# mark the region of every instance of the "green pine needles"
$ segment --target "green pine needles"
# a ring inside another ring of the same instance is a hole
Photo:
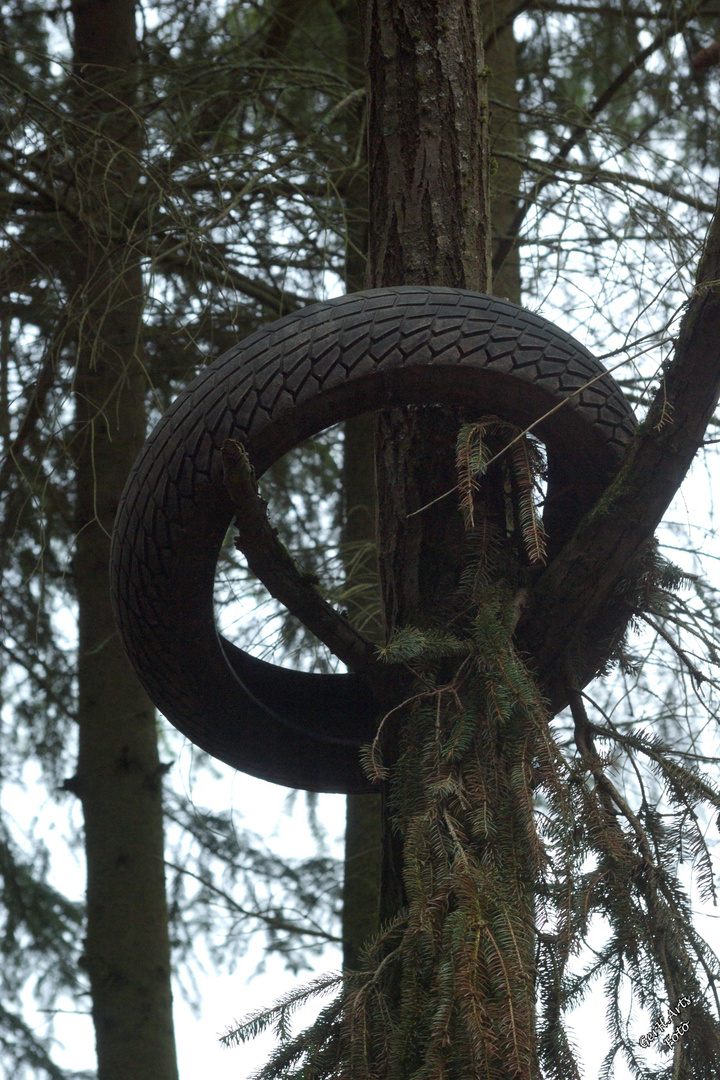
[[[414,659],[421,687],[401,728],[401,751],[389,779],[389,808],[394,828],[403,835],[406,914],[392,949],[385,951],[386,987],[374,1018],[377,1058],[368,1056],[355,1075],[393,1077],[479,1076],[491,1078],[535,1076],[535,970],[534,896],[546,857],[535,824],[533,787],[537,762],[544,762],[550,801],[566,800],[559,758],[547,736],[547,719],[540,695],[509,641],[516,617],[511,595],[502,584],[488,587],[463,643],[449,634],[444,658],[438,656],[439,634],[428,634],[428,646]],[[395,661],[408,652],[408,634],[401,630],[384,653]],[[366,756],[367,773],[380,779],[385,771],[375,751],[378,739]],[[382,1029],[382,1015],[397,1001],[395,1024]],[[451,679],[445,682],[440,671],[451,655],[457,662]],[[347,1002],[354,1008],[363,1000],[358,992]]]
[[[530,563],[544,563],[546,559],[546,537],[535,499],[539,478],[544,475],[545,463],[540,446],[521,429],[495,416],[486,416],[476,422],[462,425],[458,435],[456,452],[460,506],[467,531],[475,527],[476,499],[481,488],[480,479],[487,471],[489,465],[502,455],[501,467],[504,474],[505,516],[506,530],[509,537],[518,532]]]
[[[714,897],[714,878],[698,806],[705,803],[720,810],[720,792],[711,781],[657,738],[590,722],[581,692],[570,689],[576,747],[572,754],[562,747],[537,686],[512,641],[518,614],[517,580],[496,577],[498,532],[492,544],[476,544],[482,475],[490,456],[483,443],[494,421],[486,419],[462,429],[457,449],[460,497],[473,556],[462,582],[455,615],[445,627],[399,628],[381,654],[390,662],[404,662],[415,674],[414,694],[385,719],[362,761],[368,776],[385,787],[385,805],[394,835],[402,845],[402,906],[365,948],[360,969],[323,977],[246,1020],[223,1037],[226,1045],[242,1042],[274,1026],[281,1042],[258,1080],[572,1080],[581,1076],[565,1018],[596,977],[605,977],[613,1047],[601,1076],[609,1076],[615,1054],[621,1051],[638,1080],[715,1080],[720,1059],[720,1010],[714,981],[720,974],[718,960],[692,928],[690,903],[676,875],[679,854],[695,860],[704,894]],[[540,561],[543,550],[533,496],[540,460],[517,440],[506,488],[520,526],[525,566]],[[639,1038],[650,1022],[631,1037],[620,1007],[621,989],[628,984],[653,1024],[684,1000],[685,1031],[664,1053],[662,1066],[649,1065]],[[587,971],[572,970],[593,918],[600,918],[610,933]],[[293,1010],[311,997],[335,993],[308,1029],[292,1036],[288,1024]],[[640,804],[633,809],[611,777],[621,755],[636,773]],[[662,815],[650,796],[641,765],[656,776],[672,811]],[[504,446],[516,434],[503,430]]]

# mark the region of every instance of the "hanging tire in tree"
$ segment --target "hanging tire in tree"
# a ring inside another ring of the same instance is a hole
[[[325,675],[293,671],[251,657],[218,634],[212,605],[217,556],[234,513],[223,479],[222,446],[228,439],[243,443],[258,476],[298,443],[353,415],[398,405],[439,403],[463,406],[475,415],[496,414],[524,428],[541,420],[532,430],[546,445],[549,472],[544,517],[547,533],[566,536],[612,478],[635,426],[632,410],[614,380],[580,343],[545,320],[511,303],[474,292],[442,288],[400,287],[354,294],[309,307],[266,326],[217,359],[181,393],[150,435],[131,473],[118,510],[112,550],[111,583],[117,627],[138,677],[158,709],[196,745],[236,768],[277,783],[317,791],[354,792],[370,790],[358,763],[358,747],[372,739],[383,711],[360,674]]]

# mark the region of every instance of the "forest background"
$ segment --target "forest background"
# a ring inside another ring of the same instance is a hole
[[[122,482],[147,428],[202,365],[270,318],[363,284],[366,216],[365,87],[358,13],[354,2],[278,0],[274,3],[113,5],[105,41],[92,3],[47,9],[25,2],[0,5],[2,124],[0,151],[3,262],[0,268],[0,464],[3,651],[0,854],[3,962],[0,971],[0,1066],[8,1076],[73,1076],[72,1058],[54,1048],[45,1017],[94,1008],[102,1060],[103,1017],[127,1006],[98,992],[79,891],[65,895],[67,855],[92,869],[102,863],[103,829],[131,832],[123,806],[159,843],[159,785],[148,795],[121,786],[116,806],[99,807],[79,786],[77,759],[112,745],[123,700],[142,713],[140,758],[163,779],[167,918],[163,916],[156,855],[127,886],[138,920],[153,910],[153,949],[171,949],[177,984],[199,996],[198,957],[241,978],[253,933],[297,975],[318,961],[327,942],[353,948],[342,863],[321,830],[320,798],[306,797],[307,818],[318,849],[307,858],[280,858],[238,816],[243,778],[230,778],[160,721],[158,755],[153,714],[128,679],[107,683],[107,581],[103,550]],[[605,360],[642,416],[647,389],[668,357],[714,207],[718,174],[718,89],[715,41],[720,11],[710,4],[482,4],[491,104],[492,208],[498,269],[493,290],[550,317]],[[622,666],[590,691],[619,728],[636,719],[695,760],[708,759],[717,748],[715,684],[717,666],[711,428],[706,452],[663,525],[662,549],[690,575],[662,624],[640,626]],[[372,499],[362,485],[368,428],[350,423],[284,460],[263,483],[286,542],[371,635],[379,633],[368,516],[351,512]],[[329,669],[331,661],[232,559],[229,546],[218,578],[217,605],[223,631],[245,647]],[[122,1052],[165,1054],[164,1075],[173,1076],[175,1053],[164,999],[152,1013],[156,1031]],[[695,902],[712,900],[713,872],[705,851],[696,851],[699,887]],[[364,805],[353,804],[348,840],[362,846]],[[124,418],[121,435],[101,446],[112,416]],[[212,1017],[218,1030],[241,1011],[228,1001],[228,1015]],[[105,1054],[128,1076],[110,1038]],[[634,1013],[636,1036],[651,1026]],[[119,934],[111,914],[100,932]],[[662,807],[662,783],[651,796]],[[618,777],[631,793],[635,778]]]

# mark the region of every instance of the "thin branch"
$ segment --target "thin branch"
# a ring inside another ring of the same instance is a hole
[[[200,269],[205,278],[222,287],[230,288],[259,302],[278,316],[288,314],[314,302],[314,297],[304,298],[293,293],[277,289],[257,279],[251,278],[234,269],[225,266],[219,267],[207,260],[192,260],[192,266]],[[155,265],[169,273],[173,271],[184,275],[188,269],[188,258],[174,250],[154,256]]]
[[[361,635],[351,623],[322,598],[312,577],[300,571],[267,518],[267,505],[258,493],[254,471],[242,445],[227,439],[222,448],[225,487],[235,508],[238,533],[234,545],[245,554],[249,567],[273,596],[293,614],[351,670],[362,674],[381,700],[398,699],[398,665],[383,664],[377,657],[375,646]]]
[[[219,887],[210,880],[190,870],[185,866],[181,866],[165,859],[165,866],[195,880],[208,890],[224,900],[230,909],[244,917],[256,919],[262,922],[271,930],[282,931],[292,934],[317,937],[325,941],[340,943],[342,939],[325,931],[316,928],[298,925],[276,914],[269,915],[257,910],[248,909],[239,904],[229,893]]]
[[[582,392],[609,373],[626,364],[628,360],[625,358],[609,369],[604,369],[597,375],[583,384],[526,427],[483,465],[485,472],[514,446],[541,423],[556,412],[574,397]],[[461,486],[457,484],[426,504],[406,515],[408,519],[421,513],[452,494]]]
[[[0,468],[0,491],[5,490],[10,475],[19,464],[22,450],[33,432],[35,425],[42,413],[45,401],[54,383],[56,371],[55,365],[56,357],[56,350],[51,343],[48,347],[30,395],[25,413],[16,435],[9,445]]]
[[[674,20],[675,14],[670,6],[662,10],[656,10],[640,5],[631,6],[624,4],[590,4],[586,5],[557,2],[553,0],[535,0],[531,6],[544,13],[554,13],[581,16],[588,14],[614,15],[620,18],[632,18],[654,20]],[[702,12],[703,16],[720,15],[720,8],[703,7]],[[696,14],[700,13],[698,8]]]
[[[553,167],[552,162],[535,159],[509,153],[495,152],[495,157],[514,161],[533,171],[542,173],[549,177],[548,183],[552,182],[560,171],[580,174],[582,178],[578,183],[591,184],[596,180],[605,183],[611,183],[619,186],[625,184],[654,192],[674,201],[682,203],[700,211],[711,214],[715,212],[715,204],[698,198],[686,195],[671,184],[665,182],[646,179],[627,172],[604,169],[572,162],[559,162]]]
[[[686,666],[697,689],[698,689],[703,682],[708,682],[717,687],[717,682],[704,675],[693,663],[685,652],[659,624],[649,616],[643,613],[639,613],[639,617],[648,625],[667,643]]]
[[[622,631],[623,616],[611,599],[613,590],[654,533],[701,447],[720,395],[720,364],[716,345],[720,337],[720,216],[717,212],[710,227],[692,295],[682,320],[672,361],[667,364],[647,416],[628,449],[620,471],[595,508],[583,519],[571,540],[537,581],[519,625],[520,642],[533,656],[555,710],[567,703],[566,693],[556,674],[563,668],[563,657],[584,642],[580,683],[584,687],[603,665],[608,641]]]
[[[560,146],[549,165],[551,169],[564,162],[571,150],[582,140],[600,113],[607,107],[636,71],[656,52],[672,38],[679,34],[697,9],[697,4],[692,0],[685,10],[656,36],[651,43],[633,57],[586,111],[587,119],[575,125]],[[506,236],[498,243],[493,262],[493,275],[497,274],[514,246],[521,227],[529,211],[536,202],[540,194],[551,181],[546,178],[538,181],[517,211]]]
[[[7,655],[11,662],[23,668],[32,681],[45,695],[48,701],[53,703],[65,717],[75,722],[77,718],[67,707],[66,703],[58,696],[53,687],[53,679],[47,676],[40,675],[35,669],[35,665],[42,662],[26,658],[10,646],[5,641],[0,639],[0,647]],[[57,683],[57,671],[52,677]]]

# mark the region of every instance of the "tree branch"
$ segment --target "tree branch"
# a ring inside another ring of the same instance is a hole
[[[720,216],[720,207],[713,218],[696,278],[696,285],[681,323],[672,361],[666,365],[662,380],[646,418],[627,451],[620,472],[591,512],[582,520],[573,537],[536,583],[518,628],[519,644],[531,653],[555,712],[568,702],[560,675],[571,666],[580,689],[599,672],[607,660],[608,642],[622,632],[624,617],[610,598],[614,588],[653,535],[698,452],[720,396]]]
[[[281,291],[257,279],[251,278],[227,266],[220,267],[205,259],[196,258],[190,261],[181,253],[176,250],[165,253],[161,252],[155,256],[155,264],[167,273],[175,272],[185,276],[189,265],[196,264],[206,278],[219,286],[233,289],[269,308],[277,317],[291,313],[313,302],[313,298],[304,298],[288,291]]]
[[[300,571],[291,555],[281,542],[267,517],[267,505],[258,493],[254,471],[242,444],[227,439],[222,448],[225,487],[235,508],[238,533],[234,545],[245,555],[249,567],[273,596],[293,614],[351,670],[364,675],[373,691],[380,701],[396,701],[405,679],[398,679],[398,673],[404,670],[401,665],[384,664],[377,657],[374,645],[362,636],[349,621],[322,598],[312,577]]]
[[[57,352],[51,341],[46,350],[36,378],[29,395],[26,411],[15,436],[10,443],[0,465],[0,492],[5,490],[9,477],[19,464],[21,452],[31,435],[44,407],[45,401],[55,381]],[[61,337],[64,328],[65,318],[59,331]]]
[[[697,197],[686,195],[671,184],[665,182],[643,178],[630,173],[572,162],[560,162],[554,165],[550,162],[507,153],[495,152],[495,157],[517,161],[528,169],[545,174],[548,183],[558,182],[557,172],[580,173],[581,180],[574,181],[566,180],[567,183],[591,184],[595,181],[622,186],[626,185],[652,191],[697,210],[712,214],[715,209],[715,205]]]
[[[703,682],[709,682],[717,686],[716,681],[704,675],[692,661],[685,651],[678,645],[663,627],[645,613],[640,613],[639,617],[659,635],[673,650],[680,659],[685,664],[697,691]]]
[[[674,12],[670,6],[660,10],[655,10],[643,5],[630,6],[624,3],[620,6],[616,4],[604,3],[583,5],[579,4],[558,2],[554,0],[533,0],[531,6],[538,11],[545,13],[554,13],[581,16],[589,14],[605,14],[627,19],[674,20]],[[700,7],[704,16],[720,15],[720,9],[698,5],[694,14],[700,14]]]
[[[575,125],[548,164],[548,168],[552,170],[558,165],[564,162],[570,152],[583,138],[597,117],[613,99],[617,93],[648,58],[682,30],[689,20],[697,11],[697,4],[692,0],[684,10],[655,36],[652,42],[632,58],[598,97],[586,112],[587,119]],[[527,214],[551,179],[547,177],[539,180],[518,209],[506,236],[498,243],[493,261],[493,276],[497,273],[512,249]]]
[[[256,909],[247,908],[237,902],[229,892],[217,886],[211,879],[166,859],[164,865],[182,875],[194,879],[204,888],[216,895],[225,902],[228,908],[244,918],[255,919],[262,923],[270,930],[278,932],[282,931],[307,937],[315,937],[328,942],[341,943],[342,939],[337,936],[316,927],[299,925],[271,910],[266,912]]]

